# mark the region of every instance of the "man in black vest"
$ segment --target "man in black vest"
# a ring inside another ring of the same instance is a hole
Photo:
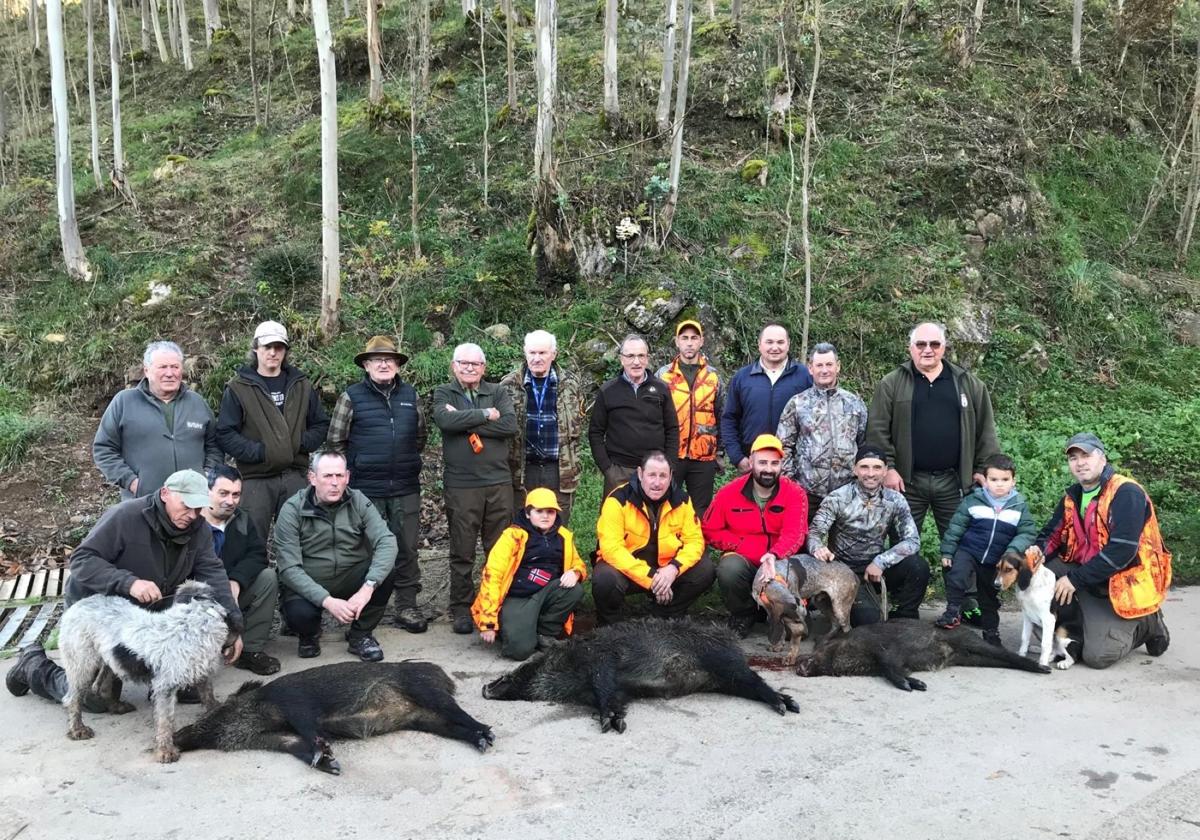
[[[387,336],[373,336],[354,360],[366,371],[363,380],[349,387],[338,399],[330,423],[325,449],[345,455],[350,473],[350,486],[368,496],[395,536],[399,550],[395,566],[395,623],[410,633],[420,633],[427,629],[427,620],[416,607],[416,596],[421,587],[418,549],[421,455],[427,439],[426,423],[415,388],[401,379],[398,370],[408,359]]]
[[[243,477],[242,508],[252,520],[259,534],[267,539],[271,525],[284,501],[307,485],[308,454],[319,449],[326,437],[328,418],[307,376],[287,362],[289,347],[287,329],[279,322],[265,321],[256,328],[247,365],[241,367],[227,385],[223,396],[217,427],[217,440],[223,451],[233,457]]]

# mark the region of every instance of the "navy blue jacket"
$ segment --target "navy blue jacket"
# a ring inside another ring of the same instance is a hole
[[[789,399],[813,386],[812,379],[806,365],[790,359],[774,385],[758,360],[738,370],[729,383],[720,424],[721,439],[731,463],[735,465],[748,455],[754,439],[761,434],[776,434],[781,415]]]
[[[365,376],[363,381],[350,386],[347,391],[353,410],[353,418],[346,446],[347,461],[351,476],[350,486],[371,498],[388,498],[420,493],[419,476],[422,467],[421,450],[423,445],[418,414],[419,408],[415,388],[397,377],[389,394],[385,394]]]
[[[1033,543],[1037,535],[1037,526],[1029,510],[1025,498],[1018,492],[1008,499],[999,513],[995,511],[983,488],[977,487],[963,498],[947,528],[940,545],[942,557],[953,557],[956,551],[962,550],[983,565],[995,565],[1006,550],[1021,554]]]

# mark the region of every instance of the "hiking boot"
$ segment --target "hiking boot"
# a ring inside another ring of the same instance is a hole
[[[280,670],[281,664],[279,660],[261,651],[252,652],[244,651],[234,664],[236,668],[247,670],[255,674],[264,676],[274,674]]]
[[[393,623],[398,627],[410,633],[417,634],[426,632],[428,624],[427,619],[414,607],[406,607],[399,610],[396,614]]]
[[[298,653],[298,658],[314,658],[321,655],[320,636],[299,636]]]
[[[33,669],[43,660],[47,658],[43,646],[39,643],[34,642],[20,648],[19,655],[6,674],[5,682],[7,690],[14,696],[21,697],[30,691],[29,679]]]
[[[996,630],[986,630],[982,632],[982,637],[985,642],[998,648],[1003,648],[1003,646],[999,632]]]
[[[358,657],[366,662],[379,662],[385,657],[378,641],[370,634],[349,639],[348,648],[349,653]]]
[[[470,634],[474,632],[474,628],[472,620],[470,616],[465,614],[461,614],[454,617],[453,622],[452,629],[455,634],[464,635]]]
[[[1151,637],[1145,642],[1146,653],[1155,657],[1162,655],[1168,648],[1170,641],[1170,635],[1161,610],[1150,616],[1156,625],[1153,629]]]
[[[943,614],[934,621],[935,625],[940,628],[945,629],[952,629],[959,626],[962,618],[962,613],[958,607],[947,606]]]
[[[961,611],[961,621],[978,628],[981,624],[982,612],[976,599],[969,596],[964,602]]]
[[[730,615],[727,623],[730,630],[740,639],[746,639],[751,633],[755,620],[754,614],[744,615]]]

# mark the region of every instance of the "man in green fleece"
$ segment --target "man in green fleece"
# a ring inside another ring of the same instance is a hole
[[[475,594],[473,579],[477,540],[482,537],[485,556],[513,519],[512,474],[508,458],[511,439],[519,432],[511,395],[506,388],[483,380],[487,360],[477,344],[463,343],[454,348],[450,382],[435,389],[433,400],[433,421],[442,430],[444,467],[443,484],[450,542],[450,590],[449,607],[455,633],[465,635],[475,632],[470,610]]]
[[[322,612],[327,610],[340,624],[351,624],[347,636],[349,652],[365,661],[381,661],[384,653],[372,633],[382,618],[393,588],[397,541],[386,523],[365,494],[348,487],[350,475],[343,454],[319,451],[313,455],[308,478],[311,486],[296,493],[283,504],[276,523],[275,546],[278,576],[282,586],[281,604],[284,618],[299,637],[298,657],[305,658],[320,656]]]

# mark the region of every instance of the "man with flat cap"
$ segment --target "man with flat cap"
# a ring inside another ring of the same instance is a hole
[[[331,417],[325,449],[345,455],[350,475],[349,486],[367,496],[395,536],[398,547],[395,568],[394,600],[396,625],[413,634],[427,630],[427,619],[417,608],[416,597],[421,588],[418,555],[421,455],[427,440],[427,426],[415,387],[401,379],[399,369],[408,360],[389,336],[372,336],[354,362],[364,369],[363,379],[351,386],[339,397]]]
[[[1133,479],[1115,472],[1102,441],[1092,433],[1079,433],[1068,440],[1065,449],[1068,466],[1077,482],[1069,487],[1036,542],[1058,579],[1054,595],[1060,606],[1058,618],[1074,640],[1082,642],[1082,662],[1094,668],[1107,668],[1144,643],[1147,654],[1157,657],[1167,650],[1170,638],[1160,606],[1172,581],[1171,555],[1164,544],[1154,506],[1144,488]]]

